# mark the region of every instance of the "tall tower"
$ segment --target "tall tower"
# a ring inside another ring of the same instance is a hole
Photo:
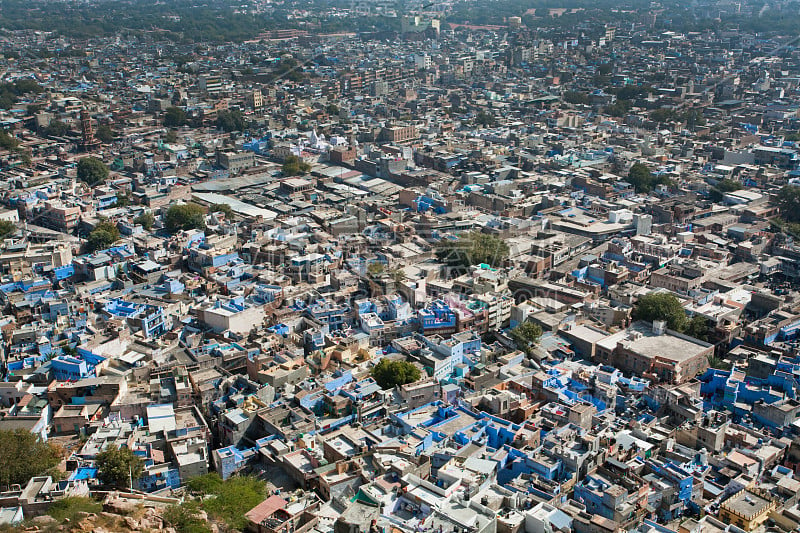
[[[92,120],[88,111],[84,107],[81,111],[82,147],[83,151],[90,151],[97,148],[101,143],[95,138],[92,124]]]

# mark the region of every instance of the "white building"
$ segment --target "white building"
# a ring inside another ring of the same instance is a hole
[[[415,54],[414,59],[415,68],[419,70],[422,69],[430,69],[432,65],[432,59],[430,55],[426,54]]]
[[[198,310],[198,319],[217,333],[228,331],[239,334],[245,334],[264,323],[265,313],[263,307],[246,303],[241,297],[226,302],[218,300],[214,302],[206,308]]]

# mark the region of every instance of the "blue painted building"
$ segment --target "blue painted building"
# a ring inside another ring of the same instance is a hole
[[[800,384],[790,362],[784,362],[782,368],[779,364],[777,369],[765,379],[752,377],[739,370],[729,370],[709,369],[699,377],[701,384],[700,393],[702,397],[705,409],[723,409],[732,413],[735,421],[739,421],[742,417],[752,415],[757,423],[771,427],[777,427],[776,421],[770,417],[760,416],[770,405],[778,404],[784,401],[797,399]],[[757,404],[758,409],[752,409]]]
[[[349,316],[351,309],[349,305],[345,304],[340,304],[323,299],[319,299],[309,306],[305,308],[305,312],[313,319],[328,325],[330,331],[337,331],[349,325]]]
[[[457,325],[457,316],[447,303],[442,300],[435,300],[426,308],[419,311],[418,314],[421,328],[423,333],[437,330],[450,329],[455,329]]]
[[[246,466],[257,457],[257,447],[247,448],[240,449],[232,445],[217,449],[212,452],[213,460],[217,471],[224,481]]]
[[[667,498],[662,500],[658,508],[659,518],[664,521],[671,521],[681,516],[689,509],[698,510],[696,505],[692,503],[693,479],[692,473],[681,466],[670,461],[665,462],[653,460],[647,460],[646,465],[653,473],[647,477],[657,476],[658,480],[675,488],[665,491]]]
[[[52,375],[55,380],[62,381],[76,381],[90,376],[89,369],[86,361],[82,359],[75,357],[60,355],[50,360]]]
[[[165,318],[162,307],[158,306],[128,302],[120,299],[115,299],[110,301],[104,306],[103,311],[109,315],[114,317],[126,319],[132,327],[141,329],[147,339],[158,337],[166,332],[166,325]]]
[[[597,474],[593,474],[587,476],[576,485],[574,491],[573,499],[583,504],[588,512],[599,515],[610,520],[615,520],[617,509],[623,504],[627,497],[627,491],[618,486],[611,490],[614,485],[607,479]]]

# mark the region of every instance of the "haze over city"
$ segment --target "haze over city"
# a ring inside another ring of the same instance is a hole
[[[113,1],[0,0],[0,531],[227,533],[778,533],[800,531],[800,243],[800,67],[800,1],[377,0]]]

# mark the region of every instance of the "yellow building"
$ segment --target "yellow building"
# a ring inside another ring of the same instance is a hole
[[[250,106],[255,109],[259,109],[264,106],[264,101],[262,93],[260,89],[255,89],[249,93],[247,97],[247,101]]]
[[[440,28],[440,19],[432,18],[421,15],[407,15],[402,17],[401,26],[401,30],[403,34],[424,32],[430,29],[434,31],[438,35]]]
[[[758,494],[752,490],[745,489],[735,494],[722,503],[719,514],[720,520],[726,523],[732,524],[746,531],[752,531],[758,527],[766,521],[769,515],[776,507],[776,502],[765,494]]]

